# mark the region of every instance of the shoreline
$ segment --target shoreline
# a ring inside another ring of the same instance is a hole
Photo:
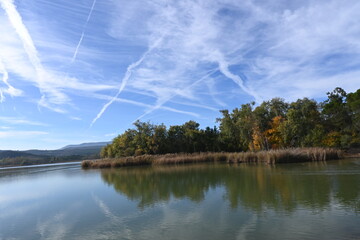
[[[322,161],[335,160],[340,159],[346,156],[341,150],[329,148],[292,148],[288,149],[273,150],[254,152],[217,152],[185,153],[181,153],[158,155],[145,155],[115,158],[109,158],[93,160],[86,160],[82,161],[81,165],[83,169],[100,168],[115,168],[131,166],[158,165],[172,165],[192,163],[218,162],[233,163],[256,163],[275,164],[290,163]]]
[[[75,160],[73,161],[67,161],[63,162],[49,163],[36,164],[26,165],[16,165],[0,166],[0,170],[16,169],[23,168],[28,168],[45,167],[53,166],[70,165],[81,164],[83,160]]]

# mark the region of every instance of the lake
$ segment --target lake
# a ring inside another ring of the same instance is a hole
[[[237,165],[217,164],[206,164],[150,167],[131,167],[120,169],[82,170],[79,163],[51,165],[50,166],[0,169],[0,240],[13,239],[180,239],[360,239],[360,159],[345,160],[316,163],[286,164],[273,166],[258,164],[241,164]]]

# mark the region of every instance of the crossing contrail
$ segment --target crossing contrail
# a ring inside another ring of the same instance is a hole
[[[142,118],[154,111],[160,108],[166,103],[169,101],[178,94],[174,93],[176,94],[171,95],[168,97],[160,101],[154,106],[147,111],[139,117],[132,122],[134,122],[141,119]],[[200,82],[204,80],[210,76],[214,73],[220,69],[216,68],[207,73],[207,74],[196,81],[184,89],[185,91],[190,89],[194,86]]]
[[[147,51],[143,54],[139,60],[133,63],[128,66],[125,74],[123,78],[119,89],[117,93],[110,101],[105,104],[97,115],[93,120],[90,126],[91,128],[95,122],[99,119],[106,110],[118,97],[124,89],[127,84],[128,81],[132,74],[133,70],[141,64],[147,56],[150,53],[159,45],[162,40],[162,37],[155,42],[155,43],[149,47]]]

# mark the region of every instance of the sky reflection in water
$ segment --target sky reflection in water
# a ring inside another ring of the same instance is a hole
[[[360,159],[322,163],[291,164],[274,166],[258,165],[202,165],[129,168],[110,170],[81,170],[79,165],[72,165],[25,169],[0,170],[0,239],[186,239],[261,239],[265,237],[269,239],[304,239],[335,238],[349,239],[359,237],[360,193]]]

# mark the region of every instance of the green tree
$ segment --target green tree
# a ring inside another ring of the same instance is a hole
[[[280,129],[281,134],[284,141],[285,146],[294,147],[303,147],[312,146],[314,138],[316,137],[311,135],[317,135],[319,131],[314,129],[320,128],[322,121],[321,116],[317,102],[308,98],[304,98],[290,104],[290,107],[286,115],[286,120],[281,124]]]
[[[145,154],[157,154],[187,152],[187,153],[209,151],[241,151],[288,147],[309,147],[314,146],[347,147],[360,146],[360,89],[353,93],[347,94],[342,88],[337,88],[333,91],[328,93],[328,99],[319,105],[315,100],[303,98],[289,104],[280,98],[274,98],[261,104],[254,108],[255,103],[244,104],[232,110],[221,110],[222,117],[216,119],[220,127],[200,129],[200,124],[194,121],[189,121],[181,125],[170,126],[168,130],[164,124],[157,125],[146,122],[136,121],[133,129],[129,129],[114,139],[112,143],[104,147],[101,151],[101,157],[118,157]]]
[[[189,153],[200,151],[200,137],[201,133],[199,129],[200,124],[194,121],[188,121],[183,125],[185,141],[185,148],[186,152],[191,152]]]
[[[328,137],[326,141],[327,142],[332,144],[332,146],[343,147],[348,146],[351,141],[351,136],[352,120],[349,107],[346,102],[347,97],[347,93],[343,89],[338,87],[331,92],[327,92],[328,98],[323,104],[323,113],[325,120],[325,128],[328,133]]]
[[[151,136],[150,147],[150,153],[155,154],[163,154],[168,152],[167,139],[168,135],[166,127],[164,124],[160,124],[162,125],[155,125],[153,128],[153,135]]]
[[[217,122],[219,123],[220,134],[220,138],[219,140],[221,147],[224,151],[231,151],[229,152],[237,151],[241,150],[239,142],[240,142],[239,136],[240,138],[240,136],[238,128],[236,126],[235,119],[233,118],[233,114],[230,114],[228,110],[221,110],[222,116],[221,118],[217,118]]]
[[[348,94],[346,100],[346,104],[349,111],[351,117],[352,127],[351,126],[352,137],[351,144],[356,146],[360,146],[360,90],[359,88],[356,92]]]
[[[168,133],[167,148],[169,152],[170,153],[185,152],[185,139],[183,126],[178,125],[174,125],[169,127]]]
[[[351,118],[350,114],[349,109],[346,103],[347,93],[341,88],[336,88],[331,92],[327,92],[328,98],[323,104],[323,110],[322,112],[324,116],[327,129],[336,131],[341,132],[347,131],[350,125],[351,127]]]

